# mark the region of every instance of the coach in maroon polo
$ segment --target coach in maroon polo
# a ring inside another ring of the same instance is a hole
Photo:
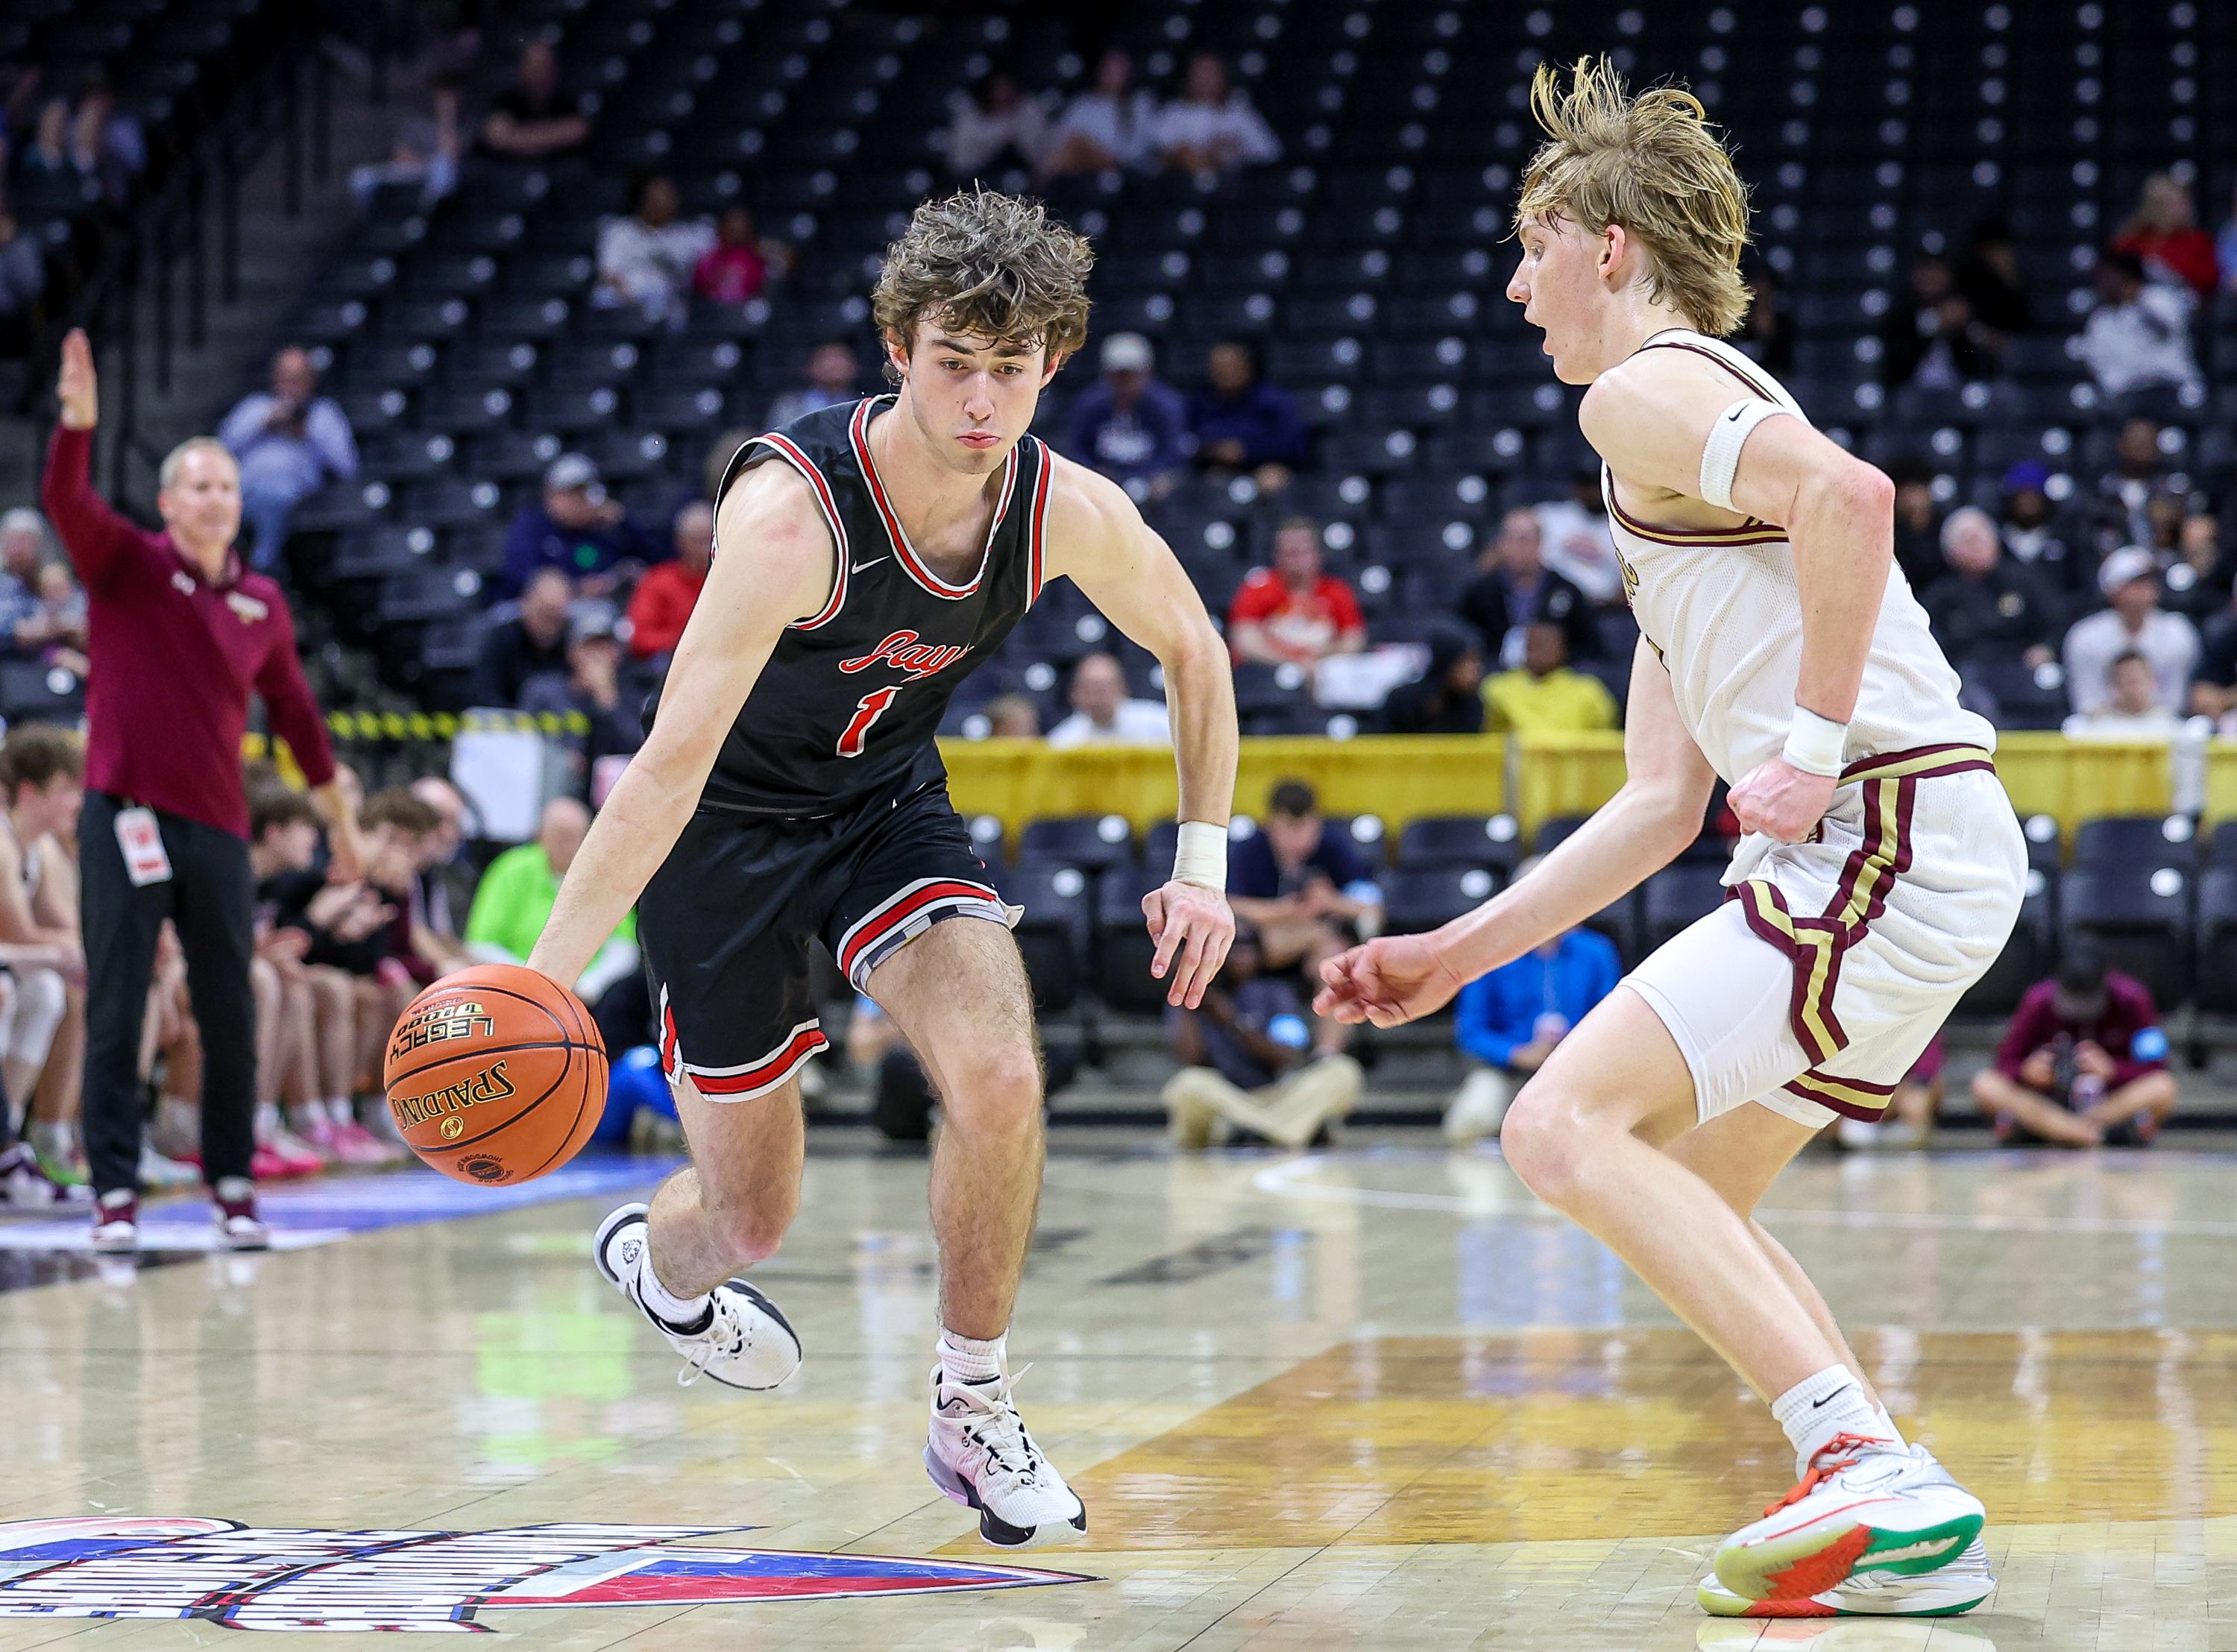
[[[232,554],[241,519],[238,471],[228,452],[209,438],[186,442],[163,460],[157,503],[166,530],[151,534],[119,516],[92,490],[89,465],[98,400],[91,349],[82,330],[65,339],[58,390],[61,409],[43,480],[43,503],[88,593],[89,613],[86,799],[80,827],[82,917],[89,980],[82,1121],[94,1189],[96,1249],[136,1249],[136,1198],[142,1121],[137,1065],[144,1008],[162,921],[176,926],[203,1051],[202,1162],[224,1244],[251,1249],[265,1242],[250,1180],[255,1089],[252,905],[241,747],[252,693],[264,699],[273,729],[287,743],[329,827],[333,879],[353,882],[360,874],[355,822],[338,786],[324,723],[299,668],[290,615],[280,588]]]

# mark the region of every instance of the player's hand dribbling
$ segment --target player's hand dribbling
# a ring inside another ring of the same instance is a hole
[[[1171,880],[1142,898],[1149,934],[1157,948],[1151,966],[1152,977],[1169,980],[1168,1004],[1177,1007],[1197,1008],[1227,955],[1234,936],[1234,917],[1224,893],[1190,883]]]
[[[1451,1000],[1465,983],[1439,956],[1429,935],[1379,938],[1325,961],[1320,969],[1323,984],[1312,1005],[1316,1014],[1348,1023],[1369,1023],[1379,1028],[1389,1028],[1432,1012]]]
[[[1837,783],[1835,778],[1809,773],[1792,766],[1781,756],[1775,756],[1750,772],[1729,793],[1728,802],[1743,830],[1764,834],[1785,844],[1799,843],[1810,835],[1830,809]]]

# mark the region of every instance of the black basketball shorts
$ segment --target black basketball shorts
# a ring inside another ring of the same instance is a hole
[[[662,1064],[671,1082],[686,1074],[706,1099],[743,1102],[778,1089],[815,1053],[827,1047],[809,984],[809,942],[820,935],[857,991],[865,991],[874,968],[935,923],[960,916],[1007,922],[1006,909],[941,782],[915,785],[842,813],[819,819],[775,819],[702,806],[640,898],[637,933],[657,1014]]]

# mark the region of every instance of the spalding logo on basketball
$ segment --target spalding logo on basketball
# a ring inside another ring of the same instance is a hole
[[[530,1181],[564,1164],[589,1141],[603,1114],[608,1083],[607,1057],[597,1027],[575,996],[536,971],[511,964],[483,964],[447,977],[420,995],[394,1026],[386,1055],[384,1082],[393,1116],[402,1138],[426,1162],[463,1183],[493,1186]]]

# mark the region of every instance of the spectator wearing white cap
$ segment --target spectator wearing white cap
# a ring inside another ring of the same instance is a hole
[[[2155,702],[2178,714],[2184,707],[2189,680],[2199,661],[2201,646],[2198,632],[2190,619],[2159,608],[2160,582],[2156,558],[2150,550],[2132,544],[2112,552],[2099,569],[2098,584],[2109,606],[2075,622],[2064,638],[2063,660],[2073,710],[2085,716],[2095,716],[2115,699],[2113,669],[2115,661],[2133,651],[2148,662],[2156,688]]]
[[[546,469],[540,501],[524,505],[509,531],[503,569],[492,594],[500,598],[519,597],[537,572],[549,568],[566,575],[577,596],[608,598],[624,596],[646,565],[663,559],[671,550],[661,536],[628,518],[621,504],[608,495],[595,463],[582,453],[564,453]]]
[[[1190,446],[1185,402],[1178,392],[1154,378],[1154,353],[1147,339],[1137,332],[1118,332],[1104,340],[1100,352],[1101,378],[1083,393],[1074,410],[1070,455],[1123,484],[1138,500],[1164,498],[1187,466]]]

